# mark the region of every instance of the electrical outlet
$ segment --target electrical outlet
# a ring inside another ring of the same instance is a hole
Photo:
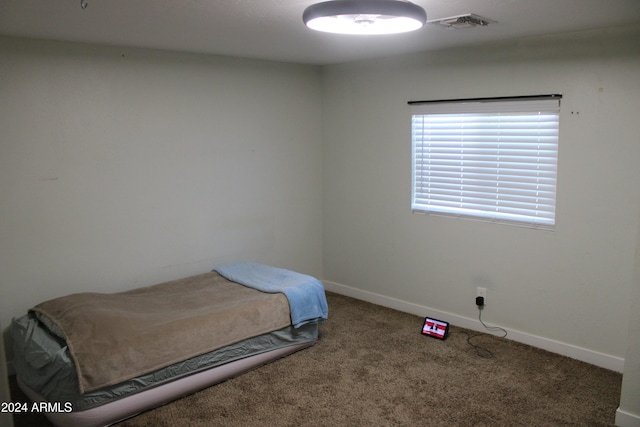
[[[482,287],[477,287],[477,292],[476,296],[479,297],[483,297],[486,305],[487,295],[487,289]]]

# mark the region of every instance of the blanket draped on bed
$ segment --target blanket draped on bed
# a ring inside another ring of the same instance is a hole
[[[147,373],[239,341],[291,325],[288,303],[284,295],[264,293],[230,282],[215,272],[211,272],[161,284],[114,294],[88,293],[75,294],[48,301],[35,306],[32,311],[48,317],[63,334],[76,367],[81,394],[92,391]]]
[[[289,303],[291,316],[291,322],[296,328],[308,322],[328,319],[328,308],[324,288],[321,282],[313,277],[288,270],[255,263],[239,262],[218,267],[215,271],[230,280],[261,291],[271,293],[285,293]]]

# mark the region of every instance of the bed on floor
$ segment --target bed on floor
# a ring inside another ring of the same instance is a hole
[[[316,278],[291,271],[253,263],[227,264],[208,273],[116,294],[82,293],[49,300],[35,306],[24,316],[13,319],[10,330],[14,343],[14,365],[19,386],[33,402],[45,402],[45,415],[57,426],[93,427],[109,425],[225,380],[314,344],[318,338],[318,324],[329,315],[323,286]]]

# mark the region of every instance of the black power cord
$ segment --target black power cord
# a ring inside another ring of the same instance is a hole
[[[486,330],[493,332],[500,332],[504,334],[499,338],[503,338],[507,336],[507,331],[504,329],[500,327],[494,326],[489,326],[485,324],[481,317],[482,309],[482,307],[479,307],[479,320]]]
[[[486,348],[476,344],[472,343],[472,339],[487,334],[480,333],[472,335],[465,331],[459,331],[467,336],[467,343],[475,349],[476,353],[479,357],[486,358],[493,358],[494,356],[492,352]],[[507,331],[501,327],[489,326],[485,324],[481,317],[481,315],[484,305],[484,297],[478,296],[476,299],[476,305],[478,306],[479,318],[480,323],[484,326],[487,331],[494,332],[501,332],[502,336],[492,335],[490,336],[497,336],[495,337],[503,338],[507,336]]]

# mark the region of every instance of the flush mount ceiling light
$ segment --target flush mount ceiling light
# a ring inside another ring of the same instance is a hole
[[[426,21],[426,13],[423,8],[405,0],[334,0],[318,3],[310,6],[303,12],[303,20],[306,26],[314,30],[333,33],[361,35],[388,34],[402,33],[416,30],[422,27]]]

